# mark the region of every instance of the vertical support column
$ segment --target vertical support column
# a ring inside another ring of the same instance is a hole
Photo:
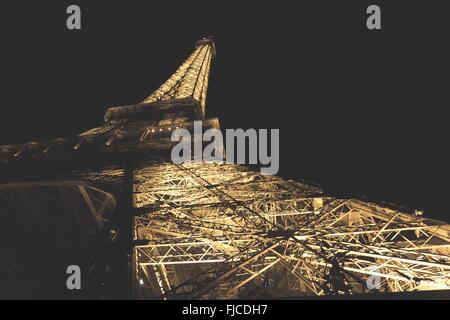
[[[124,190],[124,197],[126,198],[124,203],[125,207],[123,218],[123,229],[122,233],[123,239],[126,244],[124,252],[123,251],[126,267],[125,282],[125,294],[127,299],[134,299],[134,291],[135,281],[133,257],[133,236],[134,196],[133,198],[134,190],[134,167],[131,162],[125,169]]]
[[[114,250],[115,256],[114,282],[112,295],[110,296],[114,299],[132,299],[133,297],[132,250],[132,239],[133,203],[133,186],[134,172],[131,160],[124,168],[124,175],[120,197],[117,200],[118,204],[117,206],[116,227],[118,232],[118,236],[116,246]]]

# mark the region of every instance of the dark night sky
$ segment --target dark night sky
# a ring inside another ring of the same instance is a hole
[[[107,107],[139,102],[159,86],[191,52],[195,41],[209,34],[215,38],[218,54],[213,64],[207,104],[207,115],[220,117],[222,128],[279,128],[281,137],[281,175],[293,178],[302,178],[322,184],[326,190],[346,196],[363,195],[426,210],[426,215],[450,221],[447,190],[448,164],[449,51],[449,13],[442,6],[444,1],[372,1],[272,1],[265,4],[257,1],[215,1],[201,2],[113,1],[2,1],[0,5],[0,92],[1,96],[0,143],[9,143],[71,135],[99,124]],[[365,26],[365,9],[370,4],[380,4],[382,11],[382,31],[368,31]],[[66,7],[74,2],[82,8],[82,30],[73,32],[65,29]]]

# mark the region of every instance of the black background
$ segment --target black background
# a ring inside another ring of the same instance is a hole
[[[365,195],[375,200],[383,200],[414,208],[425,209],[425,216],[450,221],[447,205],[449,76],[450,67],[449,42],[450,12],[443,7],[444,1],[269,1],[177,1],[2,1],[0,7],[0,144],[67,136],[98,125],[108,107],[140,102],[162,83],[190,53],[196,40],[209,35],[214,37],[218,52],[212,66],[207,104],[207,116],[220,118],[222,128],[280,128],[280,175],[291,178],[302,178],[319,183],[329,192],[342,196]],[[78,4],[82,11],[82,31],[66,30],[66,9],[69,4]],[[382,11],[382,30],[370,31],[366,28],[366,9],[369,4],[378,4]]]

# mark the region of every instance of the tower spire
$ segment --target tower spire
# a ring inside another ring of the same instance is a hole
[[[170,78],[148,97],[142,103],[148,103],[187,98],[192,98],[201,105],[202,114],[205,114],[207,88],[208,88],[208,80],[211,62],[216,53],[214,41],[210,38],[204,38],[196,43],[195,50],[176,71]]]

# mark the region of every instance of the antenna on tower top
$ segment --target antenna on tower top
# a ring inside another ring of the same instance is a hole
[[[142,118],[144,113],[157,106],[155,103],[167,105],[185,104],[187,103],[194,106],[194,111],[197,117],[204,118],[206,106],[206,99],[211,62],[216,53],[216,49],[215,44],[211,37],[206,37],[196,42],[194,51],[169,78],[166,82],[165,82],[156,90],[139,104],[130,106],[109,108],[105,115],[105,122],[132,117]]]
[[[204,38],[196,42],[195,47],[196,48],[203,45],[207,45],[211,46],[212,50],[212,57],[214,58],[216,54],[216,49],[215,44],[213,40],[213,37],[209,36],[208,37],[204,37]]]

